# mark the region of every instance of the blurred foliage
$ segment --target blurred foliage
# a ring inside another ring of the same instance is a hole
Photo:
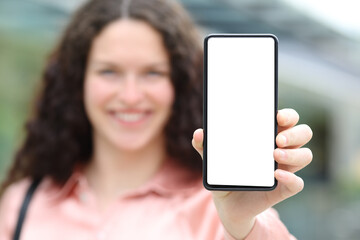
[[[36,90],[41,74],[43,66],[52,44],[51,38],[36,32],[31,33],[27,32],[12,31],[0,29],[0,122],[0,179],[2,179],[13,156],[15,148],[20,144],[22,138],[24,127],[24,123],[30,111]]]

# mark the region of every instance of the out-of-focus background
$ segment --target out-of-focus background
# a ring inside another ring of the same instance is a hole
[[[300,123],[307,123],[313,129],[314,135],[313,140],[307,146],[313,150],[314,158],[310,166],[298,173],[305,179],[305,189],[299,194],[276,206],[282,219],[293,234],[299,239],[360,239],[360,54],[360,22],[358,1],[344,0],[340,1],[330,0],[305,1],[287,0],[181,0],[205,35],[211,33],[273,33],[279,38],[279,108],[289,107],[297,110],[301,116]],[[84,0],[0,0],[0,179],[2,179],[17,147],[23,136],[23,124],[37,88],[44,63],[50,51],[55,44],[70,16]]]

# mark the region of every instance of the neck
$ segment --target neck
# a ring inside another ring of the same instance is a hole
[[[128,190],[134,189],[146,183],[157,171],[165,159],[166,155],[164,137],[160,136],[158,140],[153,141],[145,147],[140,150],[132,151],[127,151],[119,149],[114,146],[103,141],[98,141],[94,140],[94,149],[93,156],[89,164],[85,169],[85,174],[88,180],[90,186],[93,190],[100,204],[103,208],[120,194]]]

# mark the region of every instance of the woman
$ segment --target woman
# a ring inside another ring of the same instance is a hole
[[[295,126],[299,115],[293,110],[287,109],[279,111],[277,118],[280,132],[276,140],[279,148],[273,152],[280,169],[274,173],[280,185],[272,192],[217,192],[211,193],[203,189],[201,181],[201,159],[196,156],[189,139],[194,130],[202,125],[202,53],[198,35],[190,19],[181,7],[172,1],[152,0],[94,0],[87,3],[77,12],[47,64],[43,79],[44,85],[33,115],[28,122],[25,141],[19,150],[3,186],[3,193],[0,206],[0,240],[11,239],[16,224],[18,212],[25,193],[32,179],[42,179],[30,205],[21,235],[23,239],[242,239],[293,239],[271,206],[301,191],[304,182],[292,173],[303,168],[311,161],[311,150],[299,148],[309,141],[312,133],[307,125]],[[202,156],[202,129],[194,132],[192,144]]]

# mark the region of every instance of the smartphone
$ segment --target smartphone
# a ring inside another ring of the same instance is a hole
[[[277,166],[272,153],[276,147],[275,139],[277,131],[277,120],[276,122],[278,91],[277,71],[278,65],[278,41],[275,35],[269,34],[211,34],[204,39],[204,159],[203,180],[205,188],[209,190],[243,191],[254,190],[261,191],[274,189],[278,183],[273,175]]]

